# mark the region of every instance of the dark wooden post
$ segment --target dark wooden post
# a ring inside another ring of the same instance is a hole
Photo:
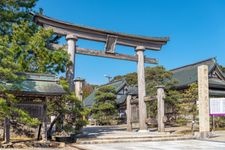
[[[42,125],[41,123],[38,128],[38,131],[37,140],[40,140],[41,131]]]

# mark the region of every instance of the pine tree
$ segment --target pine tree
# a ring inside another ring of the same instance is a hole
[[[191,116],[192,118],[192,120],[190,121],[194,122],[196,121],[196,117],[198,114],[197,108],[198,92],[198,87],[197,83],[194,83],[190,84],[188,88],[184,90],[183,94],[182,99],[179,103],[179,107],[181,108],[180,110],[180,114],[184,116]],[[193,123],[191,129],[193,130]]]
[[[7,130],[5,140],[9,143],[9,130],[8,125],[10,124],[10,120],[15,120],[21,123],[29,124],[34,125],[39,123],[39,121],[30,117],[27,113],[20,109],[16,107],[17,100],[15,98],[11,93],[11,89],[19,89],[19,82],[22,82],[23,77],[16,75],[20,72],[52,73],[57,74],[55,73],[65,72],[65,68],[69,60],[68,55],[65,51],[61,50],[54,50],[50,49],[48,44],[51,42],[53,33],[52,31],[43,29],[44,28],[39,27],[32,22],[32,16],[30,13],[35,5],[36,0],[1,0],[0,3],[0,97],[0,119],[1,123],[5,118],[5,130]]]
[[[98,123],[103,125],[110,124],[111,124],[113,120],[115,120],[118,115],[116,100],[116,92],[114,88],[110,86],[103,86],[105,87],[101,87],[96,91],[95,98],[95,103],[92,109],[93,117]]]
[[[5,138],[5,142],[8,143],[9,141],[9,127],[8,129],[9,124],[9,120],[13,118],[15,121],[15,116],[19,116],[16,118],[18,122],[34,125],[38,123],[38,119],[32,119],[28,114],[21,110],[16,107],[16,100],[9,90],[13,88],[14,89],[15,89],[19,88],[17,83],[22,79],[16,75],[16,74],[22,70],[22,65],[16,62],[15,59],[15,50],[10,41],[10,39],[8,35],[3,35],[1,36],[0,37],[0,92],[1,96],[0,101],[0,119],[1,123],[5,118],[5,134],[6,132]]]
[[[60,129],[67,132],[68,133],[76,134],[76,133],[80,132],[80,130],[83,126],[87,124],[87,121],[82,117],[87,115],[86,109],[82,107],[82,102],[79,100],[77,98],[74,94],[69,92],[69,86],[67,80],[66,80],[62,78],[60,81],[60,85],[62,85],[64,89],[68,94],[65,95],[61,97],[55,98],[50,101],[48,101],[48,114],[52,116],[56,116],[54,120],[52,121],[48,130],[48,137],[51,138],[52,134],[52,128],[55,124],[61,126],[63,123],[63,127]]]
[[[22,20],[23,21],[31,21],[32,17],[32,15],[28,12],[31,12],[37,1],[38,0],[1,0],[0,3],[0,35],[11,35],[12,33],[12,28],[13,24],[20,24]]]
[[[165,87],[166,96],[165,103],[169,105],[174,111],[173,113],[176,118],[179,108],[178,105],[177,106],[180,96],[181,98],[180,92],[172,90],[171,87],[172,87],[177,83],[176,80],[172,79],[172,73],[169,71],[165,71],[167,70],[163,67],[161,66],[158,66],[154,67],[146,67],[145,70],[145,74],[146,90],[146,94],[149,96],[156,96],[156,90],[157,90],[156,86],[160,85],[164,85]],[[120,79],[125,78],[129,85],[137,85],[137,73],[133,72],[135,73],[129,73],[123,76],[117,76],[112,80],[116,80]],[[156,117],[157,113],[157,101],[151,101],[146,104],[147,106],[147,112],[149,117]]]

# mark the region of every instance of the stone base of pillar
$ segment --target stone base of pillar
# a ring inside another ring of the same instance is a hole
[[[165,132],[165,129],[158,129],[158,132],[163,132],[161,133]]]
[[[149,132],[149,130],[138,130],[139,133],[145,133]]]
[[[132,130],[132,125],[130,124],[128,125],[127,126],[127,131],[131,132]]]
[[[199,134],[199,138],[202,139],[206,139],[210,137],[211,135],[211,133],[207,131],[203,132],[200,132]]]

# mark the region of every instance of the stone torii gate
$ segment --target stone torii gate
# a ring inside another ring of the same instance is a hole
[[[68,23],[47,17],[42,15],[34,14],[34,21],[38,24],[48,29],[52,29],[59,37],[65,36],[67,41],[68,47],[67,51],[70,55],[71,65],[67,69],[67,79],[69,80],[70,86],[71,91],[74,91],[74,74],[75,54],[89,55],[94,56],[110,58],[125,60],[132,61],[137,61],[138,87],[138,92],[139,114],[139,118],[140,130],[146,130],[147,128],[145,121],[147,116],[146,111],[146,106],[144,100],[146,94],[145,89],[144,63],[157,64],[157,60],[153,58],[144,58],[144,50],[155,50],[157,51],[161,49],[162,45],[166,44],[169,39],[168,37],[158,38],[146,37],[126,34],[108,31],[92,28],[81,26],[76,25]],[[95,41],[100,42],[105,42],[105,49],[101,51],[97,50],[81,48],[80,47],[76,47],[76,43],[78,39],[83,39]],[[117,44],[120,45],[127,46],[135,48],[136,52],[136,56],[121,54],[115,52],[115,48]],[[53,47],[60,47],[60,45],[53,45]]]

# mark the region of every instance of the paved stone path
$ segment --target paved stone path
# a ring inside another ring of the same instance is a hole
[[[225,142],[214,142],[210,141],[190,140],[185,140],[183,141],[170,141],[150,142],[145,142],[125,143],[120,143],[100,144],[93,144],[77,145],[77,147],[88,150],[224,150],[225,148]]]
[[[60,148],[56,150],[224,150],[225,148],[225,142],[214,142],[210,141],[190,140],[185,140],[183,141],[169,141],[149,142],[141,142],[125,143],[121,143],[101,144],[86,144],[82,145],[72,144],[68,145],[64,148]],[[26,150],[50,150],[53,148],[29,148]],[[14,149],[6,149],[9,150],[16,150]]]
[[[217,132],[213,132],[215,136],[214,137],[204,141],[202,140],[187,140],[169,141],[147,142],[140,142],[120,143],[116,143],[96,144],[75,144],[77,143],[68,144],[63,148],[58,149],[61,150],[113,150],[165,150],[217,150],[225,150],[225,131],[215,131]],[[115,135],[123,137],[129,135],[129,136],[134,135],[136,136],[140,133],[135,133],[127,132],[124,127],[117,127],[119,126],[113,127],[103,127],[97,126],[95,127],[91,126],[93,127],[88,127],[84,128],[84,135],[94,137],[104,137],[115,136]],[[52,148],[29,148],[27,149],[38,150],[42,150],[47,149],[45,150],[49,150]],[[183,130],[183,128],[180,129],[176,128],[177,129],[169,128],[171,129],[167,129],[167,133],[168,132],[170,131]],[[154,131],[150,133],[152,135]],[[11,149],[14,150],[16,149]]]

